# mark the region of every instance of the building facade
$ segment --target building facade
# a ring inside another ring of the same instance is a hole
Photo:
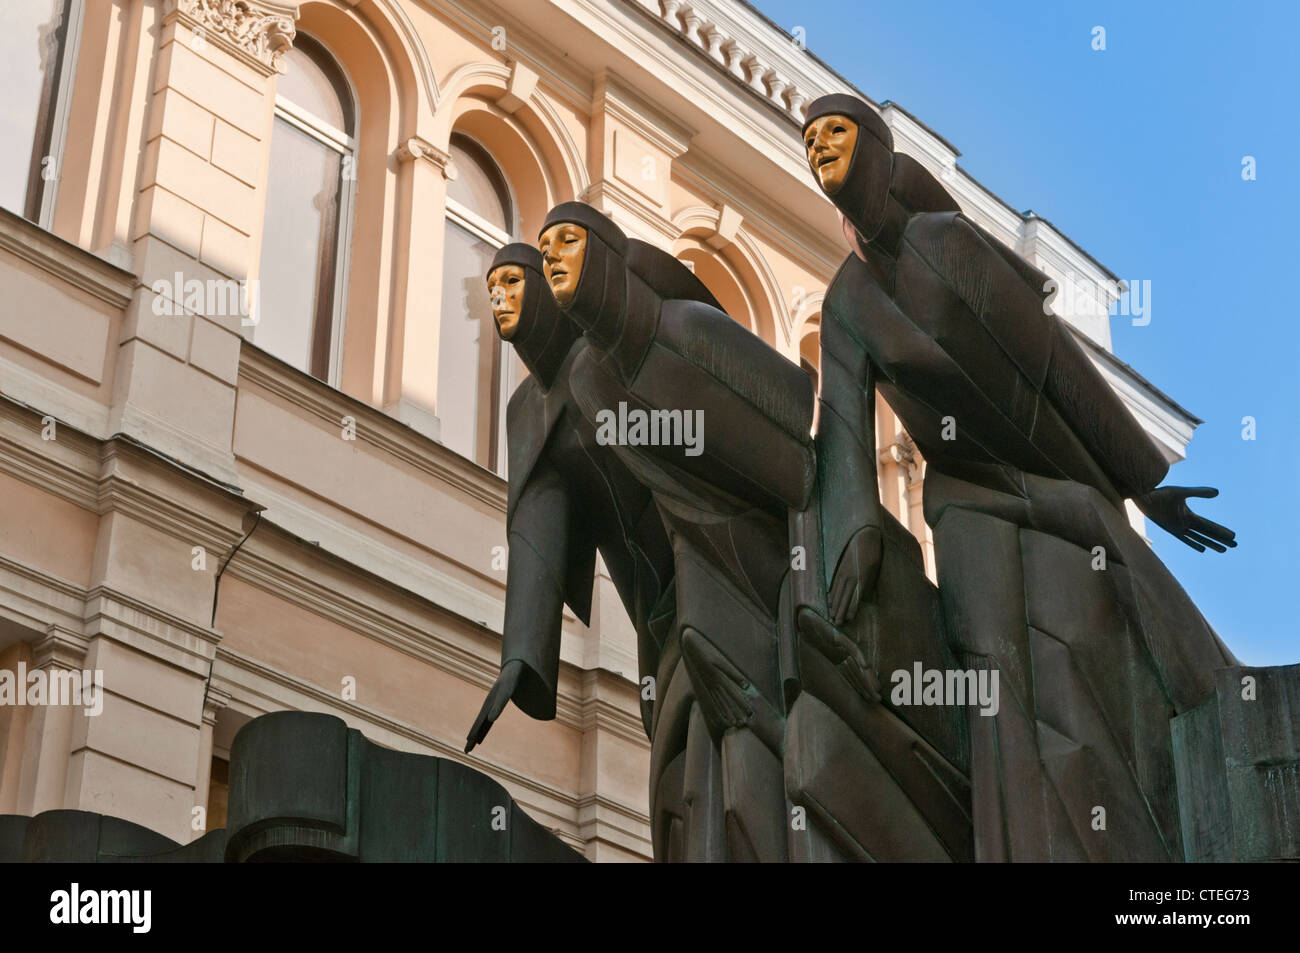
[[[102,709],[0,695],[0,814],[72,808],[122,816],[184,843],[223,823],[229,748],[237,729],[257,715],[286,708],[334,713],[383,746],[462,760],[498,779],[531,815],[594,861],[649,858],[647,744],[639,717],[635,634],[609,579],[599,574],[590,628],[566,616],[557,719],[536,723],[512,708],[472,757],[461,754],[466,734],[498,669],[505,582],[505,401],[525,371],[493,331],[483,274],[498,246],[534,238],[550,206],[580,198],[688,264],[736,320],[816,376],[820,298],[847,250],[836,215],[807,170],[798,130],[808,101],[851,86],[748,4],[733,0],[24,0],[0,11],[8,152],[0,166],[0,671],[103,675]],[[961,170],[956,149],[899,105],[878,104],[897,146],[937,174],[971,217],[1062,285],[1056,301],[1095,361],[1172,462],[1182,458],[1197,420],[1111,354],[1107,311],[1116,301],[1116,277],[1043,218],[1016,211]],[[932,556],[920,507],[925,464],[883,402],[877,420],[882,499]]]

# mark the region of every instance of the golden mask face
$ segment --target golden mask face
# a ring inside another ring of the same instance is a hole
[[[578,286],[584,261],[587,241],[587,230],[581,226],[571,223],[558,223],[541,234],[538,247],[543,259],[543,268],[547,281],[556,300],[562,306],[566,306],[572,301]]]
[[[858,136],[858,125],[846,116],[834,114],[817,118],[807,129],[804,138],[809,163],[825,194],[834,194],[844,183],[852,159]]]
[[[488,277],[488,284],[493,316],[497,324],[501,337],[509,340],[516,330],[523,306],[525,289],[525,272],[523,266],[512,264],[505,264],[492,271]]]

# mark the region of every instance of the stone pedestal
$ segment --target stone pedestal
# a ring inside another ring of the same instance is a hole
[[[1300,664],[1261,668],[1239,666],[1216,671],[1214,694],[1198,707],[1171,720],[1185,855],[1188,861],[1227,861],[1246,862],[1300,859]]]
[[[0,816],[0,861],[121,862],[222,862],[279,861],[394,862],[581,862],[582,857],[525,814],[497,781],[451,760],[399,752],[372,743],[335,716],[298,712],[278,712],[253,720],[241,730],[232,747],[229,824],[184,846],[132,822],[82,811],[52,810],[34,817]]]

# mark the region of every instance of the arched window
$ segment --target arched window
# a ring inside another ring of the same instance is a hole
[[[44,226],[49,224],[61,157],[67,95],[75,52],[76,31],[70,25],[80,21],[81,0],[25,0],[21,2],[0,4],[0,85],[3,89],[4,104],[0,115],[0,205]]]
[[[344,73],[321,45],[300,33],[284,56],[285,71],[278,80],[254,325],[246,331],[254,343],[298,368],[332,384],[337,381],[340,362],[355,163],[357,119],[355,101]]]
[[[815,388],[819,385],[819,365],[821,357],[820,352],[821,347],[819,330],[820,322],[820,312],[807,321],[806,329],[799,342],[799,362],[802,369],[810,376]]]
[[[504,175],[489,154],[473,140],[458,134],[452,136],[449,149],[457,174],[448,183],[442,302],[439,348],[437,406],[443,444],[488,469],[505,473],[504,408],[510,392],[520,377],[518,361],[494,330],[485,275],[496,250],[513,240],[518,230],[517,211]]]

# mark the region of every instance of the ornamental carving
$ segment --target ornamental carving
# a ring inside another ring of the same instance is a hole
[[[176,8],[198,38],[211,40],[225,46],[231,46],[267,67],[276,68],[280,55],[290,48],[296,33],[294,22],[297,18],[296,4],[260,2],[252,0],[176,0]]]

